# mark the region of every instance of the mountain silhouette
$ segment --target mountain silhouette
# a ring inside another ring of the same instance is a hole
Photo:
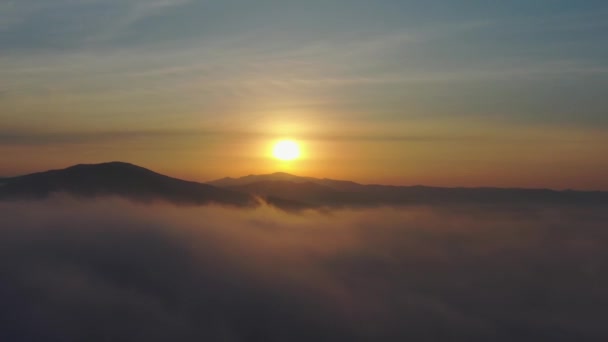
[[[349,181],[297,176],[285,173],[275,173],[263,175],[251,175],[239,178],[225,178],[209,182],[209,184],[270,199],[281,199],[289,201],[293,207],[297,202],[300,207],[331,206],[366,206],[389,205],[422,204],[545,204],[604,205],[608,204],[608,192],[592,191],[559,191],[547,189],[493,188],[449,188],[422,186],[365,185]]]
[[[258,203],[253,197],[247,194],[219,188],[206,184],[181,180],[156,173],[152,171],[132,164],[121,162],[111,162],[99,164],[80,164],[60,170],[54,170],[17,177],[0,180],[0,199],[15,198],[43,198],[55,193],[66,193],[80,197],[111,196],[118,196],[130,199],[147,201],[152,200],[164,200],[179,204],[201,204],[214,203],[241,206],[251,206]]]
[[[312,183],[328,187],[334,190],[345,191],[356,191],[361,189],[362,185],[351,181],[339,180],[335,180],[326,178],[320,179],[318,178],[298,176],[283,172],[278,172],[276,173],[261,175],[250,175],[238,178],[231,178],[229,177],[209,182],[208,184],[221,187],[235,187],[253,184],[258,182],[279,181],[298,183]]]
[[[287,211],[310,209],[346,207],[366,207],[388,205],[449,204],[463,205],[469,204],[478,205],[507,204],[511,205],[526,204],[608,205],[608,192],[590,191],[558,191],[545,189],[493,188],[449,188],[418,186],[367,185],[349,181],[297,176],[286,173],[276,173],[264,175],[251,175],[239,178],[225,178],[207,183],[192,182],[169,177],[132,164],[120,162],[97,164],[81,164],[59,170],[54,170],[10,178],[0,178],[0,199],[21,199],[44,198],[56,193],[65,193],[80,197],[116,196],[140,201],[163,200],[178,204],[192,204],[199,205],[213,203],[244,207],[260,205],[260,197],[268,204]]]

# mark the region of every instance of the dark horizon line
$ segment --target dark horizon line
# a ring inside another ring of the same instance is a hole
[[[402,188],[413,188],[444,189],[485,189],[508,190],[544,190],[558,192],[571,192],[594,193],[608,193],[608,190],[597,190],[563,189],[559,189],[543,187],[511,187],[489,186],[433,186],[421,184],[407,185],[382,184],[376,183],[361,183],[350,180],[326,178],[321,178],[296,175],[281,171],[263,174],[251,174],[239,177],[225,177],[207,181],[198,181],[179,178],[157,172],[153,170],[133,163],[121,161],[108,161],[110,162],[90,163],[81,163],[58,169],[52,169],[23,174],[15,176],[4,176],[0,175],[0,180],[7,180],[35,174],[39,174],[48,172],[61,171],[78,167],[90,167],[115,164],[120,165],[139,168],[151,172],[167,177],[190,182],[216,186],[211,183],[223,180],[237,180],[248,177],[279,175],[285,175],[300,178],[310,178],[308,179],[356,183],[356,185],[367,186],[376,186]]]

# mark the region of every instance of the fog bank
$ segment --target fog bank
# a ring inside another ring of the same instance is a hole
[[[384,208],[288,214],[269,207],[242,210],[217,207],[179,207],[158,203],[145,205],[114,199],[82,201],[61,197],[43,201],[0,202],[0,341],[282,341],[537,341],[606,340],[608,309],[608,211],[601,208],[431,207]]]

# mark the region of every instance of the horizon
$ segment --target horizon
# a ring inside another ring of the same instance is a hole
[[[455,189],[461,188],[480,189],[503,189],[540,190],[548,190],[565,192],[569,191],[590,192],[607,192],[607,190],[597,189],[556,188],[530,187],[510,187],[488,186],[436,186],[425,184],[400,184],[378,183],[366,183],[351,179],[339,179],[328,177],[315,177],[281,171],[266,173],[249,174],[237,176],[226,176],[210,179],[203,181],[193,179],[181,178],[170,174],[166,174],[157,170],[129,162],[116,160],[107,162],[91,163],[83,163],[75,164],[56,169],[40,170],[34,172],[12,176],[0,175],[0,179],[7,178],[17,178],[22,176],[26,176],[30,174],[41,173],[52,171],[59,171],[80,166],[95,166],[111,164],[117,164],[134,166],[157,173],[161,175],[181,180],[195,182],[203,184],[208,184],[226,179],[235,180],[250,177],[264,176],[283,175],[292,176],[298,178],[310,178],[319,180],[340,181],[352,182],[359,185],[376,185],[402,187],[419,187]]]

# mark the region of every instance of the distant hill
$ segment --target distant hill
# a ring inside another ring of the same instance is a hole
[[[295,211],[312,208],[363,207],[390,205],[445,204],[466,205],[518,204],[586,205],[608,205],[608,192],[570,191],[558,191],[546,189],[484,188],[448,188],[417,186],[366,185],[349,181],[301,177],[285,173],[277,173],[265,175],[251,175],[239,178],[225,178],[205,184],[172,178],[132,164],[120,162],[101,163],[103,164],[77,165],[65,169],[48,171],[12,178],[0,178],[0,199],[21,199],[44,198],[58,192],[81,197],[116,196],[139,201],[163,200],[178,204],[203,204],[214,203],[244,207],[260,205],[259,198],[263,199],[269,204],[284,210]]]
[[[335,190],[346,191],[356,191],[363,185],[350,181],[336,180],[325,178],[322,179],[310,177],[303,177],[281,172],[276,173],[261,175],[251,175],[238,178],[231,178],[229,177],[209,182],[208,184],[221,187],[237,187],[239,186],[248,185],[259,182],[278,181],[297,183],[312,183],[328,187]]]
[[[225,178],[208,183],[229,189],[267,198],[288,200],[291,204],[298,203],[303,207],[328,206],[365,206],[388,205],[426,204],[556,204],[579,205],[608,205],[608,192],[590,191],[559,191],[547,189],[493,188],[449,188],[416,186],[365,185],[349,181],[301,177],[285,173],[275,173],[264,175],[251,175],[239,178]]]
[[[180,204],[199,204],[214,203],[241,206],[251,206],[257,203],[253,197],[247,194],[219,188],[211,185],[181,180],[156,173],[152,171],[132,164],[120,162],[112,162],[100,164],[77,165],[63,169],[31,174],[23,176],[5,179],[0,182],[0,199],[27,198],[43,198],[55,193],[66,193],[77,196],[89,197],[113,195],[136,200],[164,200]]]

